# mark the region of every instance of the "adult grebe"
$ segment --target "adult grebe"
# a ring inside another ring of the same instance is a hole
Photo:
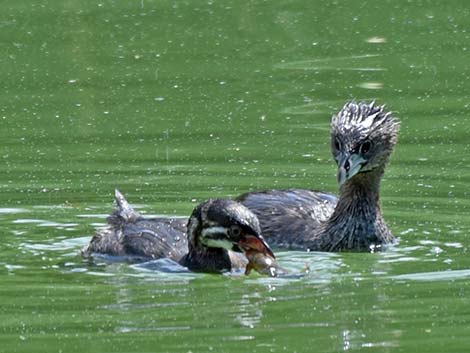
[[[275,248],[304,249],[319,251],[373,251],[378,249],[384,244],[392,243],[395,239],[385,223],[381,213],[379,198],[380,181],[397,140],[399,122],[391,113],[384,110],[384,106],[378,106],[373,102],[369,104],[364,103],[348,102],[338,114],[333,116],[331,124],[331,150],[338,167],[338,181],[340,188],[339,198],[327,193],[303,189],[274,190],[246,193],[236,199],[256,214],[260,222],[262,233],[270,245]]]

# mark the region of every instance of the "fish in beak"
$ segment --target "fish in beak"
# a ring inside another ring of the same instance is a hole
[[[237,244],[243,251],[248,260],[248,263],[245,270],[245,275],[250,274],[251,270],[254,270],[261,274],[268,275],[272,277],[277,277],[278,273],[278,266],[274,254],[261,235],[246,235]]]

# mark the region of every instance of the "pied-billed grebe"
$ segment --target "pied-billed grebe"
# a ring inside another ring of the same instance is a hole
[[[115,190],[116,209],[107,219],[109,226],[103,230],[97,232],[82,252],[86,257],[95,253],[116,256],[130,257],[141,260],[168,258],[173,260],[193,271],[202,272],[221,272],[247,268],[248,258],[242,253],[246,252],[249,258],[254,254],[260,254],[268,259],[272,259],[274,263],[271,268],[261,268],[259,272],[268,272],[273,276],[277,273],[273,253],[261,235],[258,219],[254,214],[241,204],[232,200],[219,199],[209,200],[198,205],[193,211],[189,219],[160,217],[156,218],[145,218],[135,211],[120,192]]]
[[[380,181],[397,139],[399,121],[390,112],[386,112],[383,106],[378,106],[373,102],[369,104],[348,102],[338,114],[333,116],[331,126],[331,150],[338,167],[338,182],[340,186],[340,195],[338,199],[333,195],[316,191],[298,189],[252,192],[241,195],[237,199],[257,215],[261,225],[262,233],[271,247],[323,251],[369,251],[378,250],[381,245],[394,242],[394,237],[385,223],[381,213],[379,198]]]

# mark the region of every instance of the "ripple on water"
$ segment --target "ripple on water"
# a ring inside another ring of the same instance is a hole
[[[13,214],[26,213],[30,212],[29,210],[21,208],[0,208],[0,214]]]
[[[138,271],[148,272],[152,272],[175,273],[191,273],[187,268],[172,260],[164,258],[165,259],[159,259],[145,262],[137,264],[131,265],[131,269],[132,268]]]
[[[378,61],[374,60],[374,58],[380,57],[380,54],[366,54],[362,55],[354,55],[343,57],[330,57],[307,60],[286,62],[274,65],[274,68],[286,70],[305,70],[324,71],[328,70],[337,71],[362,71],[366,72],[375,71],[386,71],[386,69],[378,66]]]
[[[383,87],[383,83],[381,82],[364,82],[359,84],[356,86],[366,89],[375,90],[382,89]]]
[[[79,218],[100,218],[105,219],[110,215],[108,214],[79,214],[75,216]]]
[[[149,326],[143,327],[136,327],[125,326],[121,327],[116,327],[115,330],[116,332],[121,333],[143,332],[148,332],[175,331],[182,331],[191,330],[191,326],[159,326],[147,327]]]
[[[17,224],[28,224],[41,223],[46,222],[45,220],[35,219],[17,219],[12,222],[12,223]]]
[[[25,267],[25,266],[13,264],[6,264],[5,262],[4,267],[8,270],[6,271],[11,271],[9,272],[19,269],[24,269]]]
[[[462,270],[451,270],[430,272],[412,273],[392,276],[388,277],[395,280],[402,280],[425,281],[448,281],[460,279],[469,278],[470,276],[470,269],[464,269]]]
[[[20,248],[21,247],[32,250],[55,251],[74,250],[76,249],[78,254],[78,249],[80,249],[87,244],[90,238],[88,237],[77,237],[75,238],[65,238],[61,240],[48,243],[24,243],[20,244]]]

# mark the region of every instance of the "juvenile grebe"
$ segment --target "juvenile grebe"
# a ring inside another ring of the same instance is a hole
[[[380,181],[397,140],[399,121],[389,112],[384,111],[384,106],[377,106],[374,102],[370,104],[349,102],[341,110],[338,114],[333,116],[331,124],[331,150],[338,167],[337,177],[340,188],[339,198],[327,193],[302,189],[274,190],[247,193],[236,198],[257,215],[261,225],[261,230],[268,243],[275,248],[304,249],[319,251],[370,251],[377,250],[384,244],[392,243],[395,239],[385,223],[381,213],[379,198]]]
[[[209,200],[198,205],[193,211],[189,219],[160,217],[156,218],[145,218],[135,211],[120,192],[115,190],[116,209],[107,220],[109,226],[105,229],[97,232],[82,252],[86,257],[95,253],[116,256],[131,257],[135,259],[144,260],[168,258],[173,260],[193,271],[202,272],[222,272],[245,268],[248,264],[248,258],[242,253],[253,254],[262,254],[268,258],[274,259],[273,253],[262,237],[258,220],[254,214],[241,204],[232,200],[219,199]],[[275,264],[270,272],[275,275]]]

